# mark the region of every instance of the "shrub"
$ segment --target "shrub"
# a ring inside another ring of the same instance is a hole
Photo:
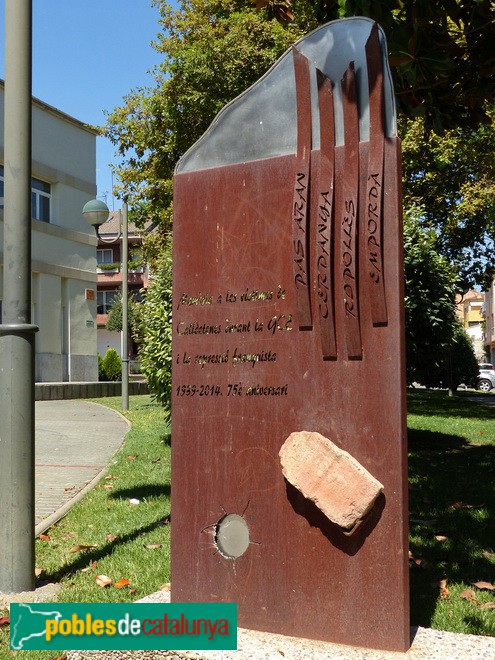
[[[156,400],[169,409],[171,390],[171,363],[172,359],[171,346],[172,333],[171,322],[172,309],[171,268],[172,261],[171,248],[171,243],[169,239],[163,252],[157,261],[152,282],[142,305],[143,337],[142,343],[139,347],[139,356],[142,372],[147,378],[148,386],[150,391]]]
[[[106,380],[106,377],[105,372],[103,366],[103,359],[99,352],[97,353],[98,363],[98,381],[102,381]]]
[[[116,350],[110,347],[106,352],[104,357],[102,361],[102,366],[106,379],[112,381],[116,381],[121,379],[122,369],[122,362]]]

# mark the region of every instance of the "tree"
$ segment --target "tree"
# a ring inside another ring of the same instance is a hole
[[[171,351],[172,331],[172,256],[170,236],[165,242],[164,248],[152,267],[153,277],[142,304],[143,320],[143,340],[139,347],[138,351],[142,373],[147,377],[149,390],[158,401],[167,408],[170,404],[172,355]]]
[[[473,127],[488,120],[486,104],[495,102],[495,59],[492,54],[495,41],[495,4],[490,0],[370,0],[315,0],[315,10],[318,22],[324,22],[347,16],[367,16],[377,21],[383,28],[387,36],[395,88],[400,112],[409,117],[424,117],[427,126],[438,132],[460,126]],[[293,5],[295,14],[297,3],[285,0],[287,6]]]
[[[142,339],[142,328],[143,324],[142,317],[142,307],[140,302],[137,302],[131,293],[128,299],[128,326],[131,334],[136,343],[140,343]],[[108,331],[122,332],[122,296],[119,292],[114,298],[111,305],[105,327]]]
[[[423,228],[417,220],[422,213],[421,209],[413,208],[404,218],[406,346],[406,361],[407,379],[409,383],[418,382],[427,386],[448,386],[454,389],[462,382],[471,383],[476,377],[478,368],[472,345],[455,314],[455,294],[458,289],[459,280],[454,268],[444,256],[439,255],[436,248],[437,236],[434,231]]]
[[[309,10],[299,12],[297,20],[284,27],[275,19],[267,20],[265,13],[258,13],[250,0],[184,0],[180,11],[174,10],[161,0],[154,0],[160,9],[162,33],[158,35],[155,47],[163,56],[163,62],[155,71],[155,88],[130,91],[123,106],[110,113],[102,131],[115,145],[119,154],[127,159],[118,170],[118,177],[133,206],[139,205],[141,216],[153,221],[167,231],[171,226],[173,170],[178,159],[204,132],[220,109],[257,80],[294,41],[316,24],[308,18]]]
[[[404,178],[403,182],[404,202],[406,207],[421,205],[424,211],[418,219],[424,226],[435,228],[437,235],[437,250],[455,264],[461,277],[462,288],[468,289],[474,284],[485,284],[493,278],[495,261],[495,161],[493,157],[495,150],[495,113],[490,111],[491,123],[474,129],[457,128],[440,135],[425,132],[424,120],[403,121],[401,128]]]

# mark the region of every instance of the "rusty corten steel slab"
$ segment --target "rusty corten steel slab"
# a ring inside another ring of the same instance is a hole
[[[409,643],[403,288],[400,206],[400,143],[393,134],[382,132],[382,159],[374,153],[374,141],[360,139],[354,71],[349,59],[338,76],[312,72],[312,85],[319,86],[319,109],[318,146],[302,160],[302,147],[309,139],[297,134],[292,153],[201,169],[179,167],[174,182],[174,207],[172,469],[172,600],[176,602],[238,602],[239,626],[359,646],[405,651]],[[316,506],[283,478],[278,452],[291,432],[316,431],[350,454],[385,487],[364,522],[351,535],[326,518]],[[294,185],[303,163],[310,182],[304,233],[309,294],[302,305],[294,259],[296,238],[301,230],[294,214]],[[220,545],[219,524],[226,514],[236,514],[248,529],[249,543],[234,560]],[[368,180],[382,162],[382,176],[372,180],[381,192],[380,230],[370,223],[369,202],[376,200]],[[335,88],[342,85],[341,129],[329,130],[326,124],[334,112]],[[299,92],[308,84],[293,76],[295,113],[305,112]],[[368,63],[370,79],[380,78],[375,69],[382,65],[375,53]],[[382,287],[372,287],[378,262]],[[380,248],[380,261],[369,251],[375,247],[373,235]],[[362,19],[373,40],[372,24]],[[307,66],[295,53],[296,66]],[[356,59],[356,71],[364,65]]]

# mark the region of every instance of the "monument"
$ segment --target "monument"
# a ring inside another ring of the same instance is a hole
[[[409,624],[403,290],[400,182],[400,145],[396,133],[395,106],[383,31],[364,17],[331,22],[301,39],[253,86],[225,107],[204,135],[177,164],[174,187],[174,241],[172,455],[172,601],[237,602],[241,627],[359,646],[404,651],[409,647]]]

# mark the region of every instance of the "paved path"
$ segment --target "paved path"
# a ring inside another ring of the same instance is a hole
[[[62,400],[58,401],[38,401],[35,405],[35,431],[36,443],[35,466],[35,512],[36,534],[41,533],[70,507],[70,503],[100,475],[120,446],[129,427],[128,422],[120,414],[101,405],[82,400]]]

